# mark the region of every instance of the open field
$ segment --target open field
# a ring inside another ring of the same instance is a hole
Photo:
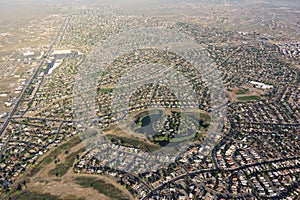
[[[53,175],[60,177],[66,174],[70,168],[72,168],[74,161],[75,163],[76,157],[77,155],[81,154],[84,150],[84,148],[81,148],[83,149],[79,149],[77,152],[73,152],[69,154],[65,157],[65,161],[62,163],[58,163],[55,168],[50,171],[49,174],[50,176]]]
[[[32,170],[24,174],[19,181],[23,188],[23,191],[16,190],[9,195],[13,199],[27,199],[40,200],[45,199],[55,200],[59,199],[70,200],[96,200],[100,198],[104,200],[113,199],[131,199],[130,194],[112,180],[106,177],[98,175],[88,175],[74,173],[72,167],[76,159],[76,157],[83,153],[84,149],[82,145],[79,137],[75,137],[64,143],[57,148],[47,154],[34,166]],[[22,184],[24,180],[27,182],[25,186]],[[55,163],[54,161],[59,159],[59,162]]]
[[[122,191],[121,191],[117,188],[111,184],[106,182],[103,180],[98,179],[94,177],[76,177],[74,180],[76,181],[74,182],[84,187],[85,188],[92,188],[98,191],[98,192],[106,195],[112,199],[121,200],[127,200],[130,198],[122,196]]]
[[[59,155],[63,153],[73,147],[79,144],[80,144],[81,141],[79,137],[76,137],[74,138],[55,149],[51,152],[45,157],[35,166],[33,168],[30,173],[30,176],[34,176],[37,173],[43,168],[47,165],[54,161],[58,156]],[[68,161],[68,165],[70,161],[71,163],[71,159],[70,157]]]

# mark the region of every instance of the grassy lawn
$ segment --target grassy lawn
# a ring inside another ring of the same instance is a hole
[[[111,88],[98,88],[98,93],[101,94],[105,94],[113,92],[113,89]]]
[[[57,196],[52,195],[48,193],[44,194],[35,192],[27,191],[29,190],[25,190],[21,192],[18,194],[16,194],[10,198],[13,200],[59,200],[62,199]],[[71,195],[67,197],[62,198],[65,200],[84,200],[84,198],[78,198],[74,196]]]
[[[206,133],[201,133],[197,132],[195,135],[193,142],[194,140],[194,142],[198,141],[202,142],[200,141],[204,141],[203,140],[206,135]]]
[[[260,100],[260,97],[256,96],[245,96],[241,97],[238,97],[238,100],[241,101],[249,101]]]
[[[81,141],[81,140],[78,136],[73,138],[67,142],[63,144],[58,147],[47,156],[40,161],[31,171],[30,176],[33,176],[38,172],[46,165],[54,161],[57,156],[67,150],[69,150],[73,147],[80,143]]]
[[[134,137],[129,138],[120,136],[113,135],[109,135],[107,136],[113,143],[129,147],[135,147],[144,151],[149,152],[149,151],[151,152],[159,149],[160,147],[154,144],[150,144],[146,142],[145,143],[142,139],[132,138]]]
[[[206,121],[211,121],[211,116],[209,114],[203,113],[199,112],[201,113],[193,112],[188,112],[184,114],[186,114],[186,115],[194,118],[194,119]]]
[[[239,89],[236,93],[236,95],[242,95],[246,94],[246,91],[245,91],[241,89]]]
[[[128,200],[130,198],[125,196],[124,196],[123,192],[110,183],[108,183],[102,180],[92,177],[77,177],[75,178],[74,179],[75,183],[76,183],[86,188],[92,188],[96,190],[100,193],[105,195],[111,198],[112,199],[124,200]]]
[[[56,196],[55,196],[48,194],[42,194],[26,190],[24,191],[19,194],[14,195],[14,196],[10,198],[12,199],[21,200],[58,200],[60,199]]]

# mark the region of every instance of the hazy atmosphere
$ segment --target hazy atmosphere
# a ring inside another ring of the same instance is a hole
[[[295,200],[300,197],[300,0],[84,0],[0,0],[0,199],[7,200],[29,199],[34,200],[129,200],[133,199],[150,200]]]

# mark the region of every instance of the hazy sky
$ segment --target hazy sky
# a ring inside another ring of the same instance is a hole
[[[52,3],[52,5],[49,4],[47,0],[0,0],[0,26],[3,30],[3,26],[7,26],[12,24],[10,23],[16,23],[17,20],[19,24],[21,20],[26,20],[39,16],[46,16],[50,14],[52,14],[59,11],[59,8]],[[0,32],[2,31],[1,29]]]
[[[115,4],[127,8],[138,8],[156,6],[167,4],[173,5],[177,3],[189,2],[189,3],[193,2],[197,3],[202,2],[221,3],[226,2],[230,2],[234,5],[238,4],[241,5],[253,2],[264,2],[270,4],[275,4],[281,6],[300,7],[300,0],[0,0],[0,25],[8,24],[12,21],[19,19],[24,19],[37,16],[46,15],[59,12],[62,7],[71,7],[75,8],[80,6],[78,5],[111,4]]]

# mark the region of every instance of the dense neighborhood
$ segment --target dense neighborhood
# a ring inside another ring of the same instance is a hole
[[[55,167],[48,175],[60,181],[69,173],[76,175],[102,175],[129,192],[134,199],[179,199],[183,200],[198,199],[297,199],[300,195],[300,91],[299,42],[276,43],[276,35],[252,31],[244,32],[196,24],[197,17],[184,15],[177,19],[160,16],[143,16],[125,13],[107,7],[100,9],[78,9],[65,16],[52,16],[53,20],[62,24],[54,29],[58,32],[49,46],[18,49],[18,53],[5,57],[7,65],[22,64],[26,70],[19,73],[16,65],[14,73],[23,75],[13,75],[18,79],[13,96],[9,91],[0,91],[0,102],[6,109],[0,109],[1,128],[0,136],[0,196],[6,197],[15,191],[25,190],[44,165]],[[190,141],[184,150],[161,156],[154,153],[172,146],[178,146],[186,141]],[[127,118],[133,122],[125,126],[119,125]],[[185,44],[195,41],[196,47],[186,48]],[[170,34],[176,31],[190,39],[184,40],[181,35]],[[163,30],[167,30],[171,38],[165,37]],[[279,28],[275,22],[266,25]],[[133,31],[128,30],[143,30],[146,34]],[[94,125],[99,129],[94,134]],[[60,152],[54,157],[52,152]]]

